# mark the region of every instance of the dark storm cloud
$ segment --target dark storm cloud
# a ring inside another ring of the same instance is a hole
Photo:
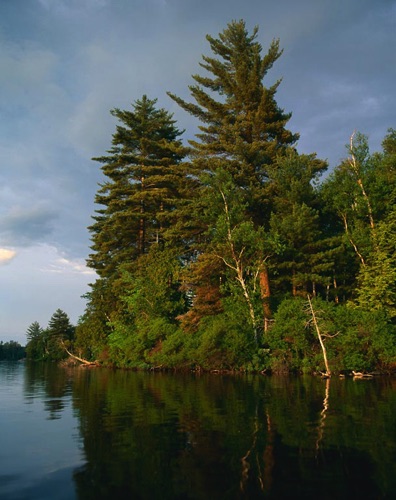
[[[56,220],[58,216],[54,210],[46,207],[37,206],[27,209],[15,208],[10,210],[9,213],[0,218],[0,237],[3,245],[7,246],[16,247],[30,245],[45,241],[53,232]]]

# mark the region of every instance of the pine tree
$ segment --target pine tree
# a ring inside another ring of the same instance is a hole
[[[46,332],[40,325],[36,320],[28,328],[26,332],[27,339],[26,350],[26,354],[29,359],[40,360],[46,358]]]
[[[108,156],[93,158],[103,164],[102,170],[107,179],[101,186],[94,201],[103,207],[97,211],[94,224],[90,227],[93,243],[88,265],[96,270],[101,277],[113,276],[119,265],[133,261],[140,255],[145,254],[152,243],[161,241],[174,216],[174,210],[182,196],[181,191],[184,174],[178,166],[186,151],[178,137],[183,133],[178,130],[172,117],[166,110],[155,108],[156,102],[145,97],[135,102],[132,111],[112,110],[111,113],[122,123],[117,126],[112,140],[113,146]]]
[[[255,229],[262,227],[268,229],[271,209],[271,204],[268,200],[269,167],[295,143],[299,135],[292,133],[285,128],[292,114],[283,111],[278,105],[275,98],[281,79],[266,87],[263,82],[269,71],[282,53],[279,47],[279,40],[273,40],[267,53],[262,57],[262,47],[257,40],[258,28],[254,28],[252,34],[248,33],[244,20],[231,22],[217,38],[206,36],[214,56],[204,56],[200,65],[206,72],[206,76],[192,75],[196,83],[190,86],[191,95],[195,102],[189,103],[171,93],[167,94],[184,109],[201,121],[196,139],[191,142],[193,171],[199,174],[204,172],[213,174],[218,171],[223,171],[231,175],[232,181],[242,191],[246,222],[252,221]],[[269,307],[270,287],[267,265],[263,265],[260,272],[261,297],[264,305],[264,314],[267,319],[272,314]]]
[[[93,158],[102,164],[102,170],[106,178],[95,197],[95,201],[100,207],[93,218],[95,222],[90,228],[93,253],[89,256],[88,263],[100,276],[91,286],[86,312],[78,328],[78,346],[88,354],[97,357],[104,355],[105,338],[112,330],[112,321],[123,322],[124,304],[122,297],[127,293],[124,275],[137,269],[137,261],[149,253],[153,245],[163,248],[168,244],[183,246],[184,242],[183,222],[186,217],[184,206],[193,179],[187,177],[182,160],[187,151],[180,139],[182,132],[176,126],[171,114],[164,109],[156,107],[157,99],[151,100],[145,96],[134,102],[130,112],[115,108],[110,112],[119,121],[112,139],[112,147],[106,156]],[[128,279],[129,287],[134,280]],[[177,224],[180,231],[174,231]]]
[[[49,336],[53,339],[60,340],[72,340],[74,336],[74,328],[70,321],[69,316],[62,309],[57,309],[51,317],[49,322],[47,331]]]
[[[41,337],[43,333],[43,329],[37,321],[34,321],[28,328],[26,332],[26,334],[28,342],[35,340]]]
[[[276,271],[276,281],[278,286],[284,282],[288,284],[288,291],[292,290],[294,296],[299,290],[313,293],[317,283],[325,283],[329,280],[327,271],[333,266],[328,252],[334,245],[328,238],[324,242],[324,235],[321,235],[318,197],[314,187],[318,182],[320,174],[328,168],[326,162],[317,159],[315,155],[300,155],[293,150],[289,150],[285,156],[278,158],[274,165],[270,167],[271,191],[273,199],[273,210],[270,221],[271,233],[279,238],[283,245],[282,254],[272,260],[272,266]]]
[[[199,65],[207,72],[208,76],[193,75],[196,84],[189,87],[195,103],[189,103],[171,93],[168,93],[181,107],[201,121],[200,130],[195,141],[191,141],[196,169],[201,170],[212,171],[220,167],[231,173],[236,184],[247,189],[253,201],[259,198],[260,189],[268,177],[267,166],[272,164],[277,156],[298,139],[298,134],[293,134],[285,128],[291,116],[280,108],[274,99],[281,79],[266,88],[262,81],[282,53],[279,47],[279,40],[274,40],[265,56],[261,56],[262,46],[257,42],[258,28],[255,27],[251,36],[246,30],[245,21],[232,21],[217,39],[208,35],[207,39],[215,57],[203,56],[203,62]]]

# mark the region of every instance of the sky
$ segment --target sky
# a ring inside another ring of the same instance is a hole
[[[36,320],[44,329],[58,307],[68,314],[74,325],[85,309],[84,295],[97,277],[85,264],[90,251],[89,226],[95,211],[94,197],[102,178],[100,164],[90,159],[104,154],[110,147],[117,122],[110,112],[112,108],[131,109],[131,104],[145,94],[173,114],[187,141],[196,131],[197,123],[167,96],[167,90],[189,101],[188,85],[194,83],[190,75],[203,72],[199,65],[202,55],[211,55],[206,35],[217,36],[233,20],[244,19],[250,32],[257,24],[264,55],[272,40],[279,38],[284,52],[263,82],[268,85],[283,77],[276,100],[285,111],[294,113],[287,127],[301,135],[297,147],[300,153],[317,153],[318,157],[328,160],[330,171],[347,153],[345,147],[355,129],[367,135],[372,152],[381,150],[381,143],[389,127],[396,127],[396,0],[0,0],[0,341],[14,340],[26,344],[26,329]]]

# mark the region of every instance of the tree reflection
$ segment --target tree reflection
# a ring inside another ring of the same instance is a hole
[[[323,436],[329,413],[330,380],[326,380],[323,394],[323,381],[311,378],[278,378],[223,376],[202,376],[96,371],[84,372],[75,379],[75,405],[79,412],[87,464],[74,475],[81,498],[107,498],[118,493],[124,497],[148,498],[286,498],[291,495],[306,494],[315,484],[328,489],[323,498],[346,498],[343,492],[350,491],[351,477],[355,482],[353,492],[378,494],[379,488],[374,478],[373,455],[363,444],[354,442],[350,424],[343,432],[334,421]],[[341,420],[346,417],[341,413],[351,381],[330,381],[335,384],[333,410]],[[367,473],[357,481],[357,463]],[[356,400],[348,403],[353,408]]]
[[[86,463],[73,473],[78,497],[84,499],[119,498],[279,498],[298,497],[343,498],[362,497],[383,498],[396,487],[395,447],[396,439],[394,416],[396,409],[396,388],[394,379],[360,381],[298,377],[228,376],[158,373],[141,373],[100,369],[77,369],[70,371],[35,367],[28,367],[25,382],[25,396],[27,401],[42,394],[50,419],[59,417],[71,391]]]
[[[31,404],[37,399],[43,400],[44,408],[48,413],[48,419],[52,420],[60,418],[68,402],[69,397],[72,391],[72,373],[66,369],[60,369],[55,363],[48,363],[26,362],[24,385],[24,394],[26,404]]]
[[[330,382],[330,378],[326,378],[325,381],[325,394],[323,402],[323,407],[320,413],[320,418],[318,428],[318,436],[315,447],[317,452],[319,451],[321,440],[322,442],[324,431],[326,418],[329,407],[329,402]]]

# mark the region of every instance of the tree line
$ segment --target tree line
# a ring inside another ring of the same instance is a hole
[[[112,109],[111,114],[118,120],[109,152],[95,159],[105,176],[94,199],[98,206],[89,229],[92,243],[88,264],[98,275],[86,296],[87,307],[68,342],[80,357],[109,365],[136,368],[154,368],[296,371],[391,370],[396,367],[396,212],[395,208],[396,130],[390,129],[383,140],[381,152],[370,153],[367,136],[355,131],[349,139],[345,159],[329,174],[327,162],[313,154],[300,154],[297,148],[298,134],[287,129],[291,114],[278,106],[276,95],[281,79],[267,86],[268,73],[282,54],[279,40],[273,40],[265,54],[258,40],[258,27],[249,32],[243,20],[231,22],[217,37],[207,36],[211,54],[202,56],[201,74],[193,74],[189,102],[168,91],[168,97],[199,122],[198,133],[186,146],[172,114],[145,95],[133,102],[131,110]]]
[[[25,350],[23,346],[18,342],[11,340],[6,342],[0,341],[0,360],[10,360],[14,361],[22,359],[25,357]]]
[[[47,328],[40,327],[39,322],[35,321],[29,326],[26,333],[27,339],[27,343],[25,348],[27,358],[36,361],[62,361],[67,355],[66,351],[74,339],[75,328],[71,323],[68,315],[62,309],[57,309],[51,317],[48,324]]]

